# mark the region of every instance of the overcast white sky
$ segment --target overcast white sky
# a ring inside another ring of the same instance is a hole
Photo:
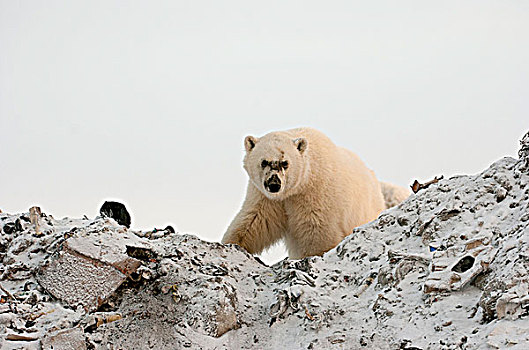
[[[133,217],[133,228],[148,229],[173,224],[180,232],[192,232],[210,241],[218,241],[243,201],[247,178],[242,168],[243,138],[249,134],[260,136],[268,131],[308,125],[324,131],[336,143],[357,152],[381,179],[408,186],[414,179],[427,180],[436,175],[475,174],[502,156],[515,156],[520,138],[529,127],[529,2],[525,1],[151,1],[0,1],[0,208],[5,212],[23,212],[35,204],[56,217],[94,217],[105,198],[124,201]],[[282,256],[279,248],[263,257],[270,262]]]

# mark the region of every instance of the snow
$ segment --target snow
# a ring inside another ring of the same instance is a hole
[[[315,349],[319,348],[436,349],[529,349],[529,172],[528,136],[519,153],[521,159],[503,158],[478,175],[446,178],[417,193],[398,206],[387,210],[375,221],[358,228],[334,249],[319,257],[281,261],[272,266],[267,266],[238,247],[203,241],[190,234],[159,232],[153,234],[128,230],[108,218],[54,220],[51,215],[41,215],[38,235],[27,213],[13,215],[0,213],[0,228],[19,220],[19,229],[9,234],[2,230],[0,238],[0,284],[14,299],[1,292],[0,323],[1,349],[35,347],[49,342],[52,336],[69,329],[77,336],[84,334],[88,348],[105,349],[192,348],[201,349]],[[39,285],[35,278],[42,269],[53,263],[65,246],[85,251],[83,256],[107,267],[112,266],[126,254],[142,263],[95,311],[72,307],[51,297],[46,286]],[[14,334],[28,336],[29,341],[11,340]]]

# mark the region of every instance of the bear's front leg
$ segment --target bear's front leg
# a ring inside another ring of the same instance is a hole
[[[246,198],[240,211],[236,216],[228,228],[221,242],[225,244],[231,243],[239,245],[247,250],[250,254],[257,254],[281,239],[285,231],[286,220],[286,216],[281,202],[268,199],[251,184],[248,185]]]
[[[285,242],[288,252],[289,259],[301,259],[308,256],[320,256],[337,245],[347,235],[346,228],[341,225],[342,221],[338,216],[339,212],[331,206],[325,207],[312,197],[313,190],[307,194],[292,196],[284,203],[288,221],[289,232],[285,237]]]

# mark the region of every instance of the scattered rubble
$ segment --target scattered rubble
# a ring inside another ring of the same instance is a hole
[[[169,229],[142,232],[131,230],[108,217],[57,220],[37,208],[17,215],[0,214],[0,349],[144,349],[159,348],[278,349],[372,348],[383,349],[527,349],[529,345],[529,164],[528,133],[522,142],[519,160],[504,157],[476,176],[458,176],[433,183],[398,206],[383,212],[377,220],[358,228],[334,249],[320,257],[282,261],[269,267],[237,246],[205,242],[191,235],[177,233]]]

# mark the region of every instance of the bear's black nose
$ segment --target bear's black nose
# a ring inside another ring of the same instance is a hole
[[[278,193],[281,188],[281,181],[279,177],[275,174],[270,177],[264,182],[264,185],[267,190],[272,193]]]

